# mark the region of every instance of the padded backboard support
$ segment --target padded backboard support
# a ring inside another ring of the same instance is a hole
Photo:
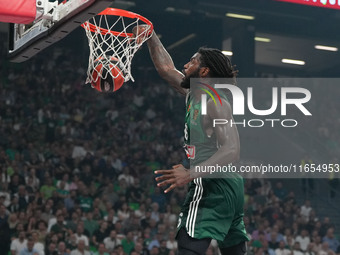
[[[19,63],[27,60],[63,38],[69,34],[83,23],[112,4],[114,0],[71,0],[75,2],[78,1],[84,2],[84,4],[75,8],[69,8],[60,12],[59,16],[63,16],[60,19],[55,21],[41,20],[32,27],[30,31],[20,34],[19,35],[21,25],[17,24],[10,24],[9,57],[10,61]]]
[[[26,24],[30,23],[34,21],[36,16],[36,0],[1,0],[0,17],[0,21],[2,22],[13,23],[19,23]]]

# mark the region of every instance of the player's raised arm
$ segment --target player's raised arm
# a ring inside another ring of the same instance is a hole
[[[189,91],[186,89],[181,87],[181,83],[183,80],[184,74],[177,70],[170,55],[166,50],[158,37],[154,31],[152,35],[148,40],[147,43],[151,57],[156,69],[160,76],[168,82],[175,90],[184,95]],[[138,35],[138,34],[142,33],[143,26],[138,26],[140,27],[135,27],[133,32]]]

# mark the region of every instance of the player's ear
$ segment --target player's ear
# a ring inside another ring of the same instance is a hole
[[[209,67],[201,67],[200,70],[200,76],[203,77],[207,77],[210,71]]]

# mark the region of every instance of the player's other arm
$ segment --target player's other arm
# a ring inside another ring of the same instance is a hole
[[[231,120],[233,120],[231,107],[229,103],[224,99],[222,99],[222,105],[217,104],[217,107],[211,99],[207,103],[207,113],[208,123],[207,128],[213,127],[214,132],[216,136],[218,147],[219,145],[217,152],[208,159],[195,167],[206,166],[224,166],[239,160],[240,152],[240,144],[239,137],[236,125],[230,125]],[[190,169],[190,174],[192,178],[201,177],[208,173],[200,173],[195,171],[195,169]],[[224,119],[228,121],[228,124],[216,124],[214,128],[213,123],[214,119]]]
[[[189,91],[181,87],[181,83],[183,79],[184,74],[177,70],[170,55],[166,50],[158,37],[154,31],[152,35],[148,40],[147,43],[151,58],[157,71],[161,77],[169,83],[175,90],[184,95]],[[143,26],[138,26],[140,27],[135,27],[133,32],[137,36],[143,32]]]

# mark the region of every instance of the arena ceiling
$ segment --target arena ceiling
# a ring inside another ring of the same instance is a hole
[[[207,1],[193,0],[146,0],[125,1],[120,0],[115,2],[113,6],[137,12],[149,18],[154,24],[156,30],[162,37],[163,43],[182,65],[198,47],[204,45],[221,48],[221,42],[229,39],[229,31],[235,31],[245,24],[255,30],[255,36],[260,37],[271,38],[270,43],[255,41],[255,62],[258,70],[262,71],[270,69],[274,72],[280,70],[289,75],[295,72],[303,75],[310,76],[336,75],[340,64],[339,52],[322,51],[315,49],[315,45],[325,45],[340,47],[340,11],[336,10],[278,2],[273,0],[211,0]],[[279,62],[283,56],[294,59],[301,59],[306,62],[306,66],[289,65]],[[236,13],[254,16],[254,20],[243,20],[226,17],[226,13]]]
[[[130,10],[145,16],[153,22],[156,31],[161,37],[163,43],[173,57],[178,69],[180,69],[197,49],[201,46],[215,47],[230,51],[232,50],[231,38],[233,33],[245,26],[250,29],[254,30],[254,37],[269,38],[270,42],[255,41],[255,54],[254,59],[257,72],[270,73],[278,73],[289,76],[293,75],[321,77],[338,77],[338,71],[340,67],[340,60],[339,51],[335,52],[316,50],[314,45],[327,45],[340,48],[340,11],[336,10],[279,2],[272,0],[211,0],[207,1],[197,0],[115,0],[112,7]],[[146,50],[144,55],[140,53],[136,55],[136,62],[140,61],[142,65],[152,68],[152,64]],[[303,66],[283,64],[280,60],[284,57],[303,60],[307,63]],[[235,13],[253,16],[255,20],[245,20],[227,17],[225,13]],[[7,24],[0,23],[0,31],[7,31]]]

